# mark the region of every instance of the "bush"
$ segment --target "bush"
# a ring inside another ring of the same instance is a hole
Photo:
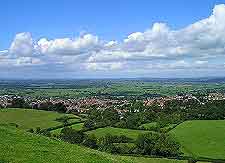
[[[180,153],[180,145],[169,136],[170,135],[164,134],[152,133],[149,133],[145,134],[139,135],[136,141],[136,145],[137,147],[136,151],[138,154],[153,155],[169,157],[172,156],[178,156]]]
[[[94,134],[91,134],[87,136],[84,138],[84,140],[82,144],[87,147],[89,147],[95,149],[98,147],[97,144],[97,139]]]
[[[56,118],[56,121],[60,122],[64,124],[64,126],[68,125],[69,118],[70,120],[71,118],[67,116],[63,116],[59,118]]]
[[[97,145],[99,150],[111,153],[128,153],[128,151],[126,152],[122,152],[124,151],[126,147],[124,146],[120,146],[117,144],[122,143],[126,143],[130,141],[132,139],[125,137],[127,136],[121,135],[123,136],[116,136],[109,134],[108,134],[104,136],[99,138],[97,142]],[[128,147],[127,149],[129,149]]]
[[[41,128],[40,127],[36,127],[36,133],[39,134],[41,133]]]
[[[115,146],[117,150],[116,149],[117,153],[122,154],[130,154],[134,153],[135,148],[136,148],[135,144],[129,143],[114,143],[114,147]]]
[[[111,153],[116,153],[117,149],[116,151],[116,148],[113,143],[114,143],[114,137],[110,134],[108,134],[104,136],[99,138],[97,142],[98,148],[99,150]]]
[[[90,129],[94,127],[95,127],[95,125],[94,121],[90,120],[88,120],[84,122],[84,127],[88,129]]]
[[[66,127],[62,129],[59,137],[63,140],[68,142],[71,143],[75,144],[75,143],[79,144],[83,142],[85,136],[84,133],[81,132],[76,130],[69,127]]]
[[[34,129],[32,128],[31,128],[27,130],[27,132],[34,133]]]
[[[50,131],[46,130],[42,130],[41,133],[43,135],[49,137],[51,137],[51,135]]]

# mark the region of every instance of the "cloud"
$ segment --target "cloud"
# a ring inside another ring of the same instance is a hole
[[[106,71],[110,70],[111,71],[115,71],[122,70],[125,65],[125,63],[118,62],[102,63],[97,63],[94,62],[90,63],[86,63],[85,66],[86,69],[89,70],[94,71],[92,70],[97,71]]]
[[[50,40],[43,38],[38,41],[37,44],[41,53],[45,54],[49,54],[64,55],[79,55],[84,53],[88,53],[93,51],[97,51],[101,48],[101,44],[97,36],[94,36],[90,34],[85,34],[87,35],[84,35],[75,39],[65,38]]]
[[[20,33],[16,35],[9,49],[9,53],[18,57],[31,56],[34,54],[34,45],[32,37],[30,33],[26,32],[24,33]]]
[[[43,64],[43,63],[40,59],[36,58],[28,57],[21,57],[16,60],[16,64],[14,65],[19,66],[23,66],[38,65]]]
[[[38,40],[34,40],[31,34],[27,32],[17,34],[14,39],[9,49],[0,51],[0,65],[25,66],[40,65],[52,67],[54,70],[54,66],[66,69],[72,71],[80,71],[79,67],[84,67],[83,71],[109,71],[124,71],[131,72],[142,70],[147,73],[152,70],[159,70],[163,71],[167,69],[173,70],[208,69],[224,69],[225,49],[225,23],[224,19],[225,15],[225,4],[221,4],[215,6],[210,16],[180,29],[174,30],[170,28],[167,24],[159,22],[152,25],[152,27],[142,32],[133,32],[121,41],[117,40],[111,40],[107,41],[101,39],[97,36],[90,34],[84,34],[74,38],[56,38],[54,39],[42,38]]]
[[[162,23],[156,23],[149,29],[144,32],[135,32],[131,34],[122,42],[121,42],[117,51],[110,51],[110,50],[101,52],[92,56],[90,60],[101,61],[102,58],[105,61],[108,57],[108,60],[118,59],[118,53],[120,53],[121,60],[138,60],[138,59],[142,60],[143,58],[149,60],[161,58],[162,59],[166,59],[186,57],[199,58],[207,58],[220,56],[225,54],[225,23],[224,19],[225,15],[225,5],[221,4],[214,7],[213,12],[211,16],[205,19],[199,21],[186,27],[179,30],[171,30],[166,24]]]

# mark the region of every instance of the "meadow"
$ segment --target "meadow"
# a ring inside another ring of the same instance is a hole
[[[118,128],[110,127],[106,127],[104,128],[99,128],[95,130],[92,130],[85,133],[89,134],[93,134],[98,137],[100,137],[104,136],[108,134],[119,136],[124,135],[134,140],[138,137],[139,134],[142,134],[150,132],[151,131],[138,130],[128,129]]]
[[[0,124],[7,124],[14,123],[18,125],[18,128],[27,130],[28,129],[39,127],[42,129],[58,126],[63,124],[62,123],[58,121],[56,121],[56,118],[61,118],[59,117],[66,116],[72,117],[75,115],[69,114],[63,114],[55,112],[50,111],[46,111],[29,109],[19,109],[12,108],[8,109],[0,109]],[[79,119],[70,119],[74,121],[79,121]]]
[[[9,163],[41,163],[45,162],[52,163],[62,163],[60,162],[69,163],[73,162],[80,163],[140,163],[149,163],[147,162],[156,163],[185,163],[188,161],[170,160],[172,159],[150,158],[136,157],[113,155],[109,154],[87,148],[79,146],[75,144],[71,144],[67,143],[57,140],[50,139],[50,138],[25,132],[21,130],[13,129],[2,127],[0,127],[0,135],[1,139],[0,144],[0,151],[5,151],[0,153],[0,162]]]
[[[184,154],[185,155],[192,156],[197,158],[201,157],[219,159],[225,159],[225,120],[194,120],[192,121],[186,121],[179,125],[177,127],[170,131],[170,135],[171,133],[180,143],[182,147]]]

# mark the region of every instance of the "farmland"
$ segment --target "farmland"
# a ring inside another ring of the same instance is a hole
[[[50,97],[73,98],[77,98],[95,96],[117,97],[138,98],[142,98],[158,96],[162,96],[175,95],[179,93],[202,93],[220,91],[220,92],[225,90],[225,83],[213,83],[207,80],[202,79],[190,81],[186,80],[155,80],[119,80],[96,80],[91,80],[54,80],[34,81],[26,80],[18,82],[9,80],[10,81],[0,81],[0,95],[9,94],[17,95],[22,96],[30,96],[35,98],[42,97]]]
[[[137,130],[127,129],[117,128],[111,127],[107,127],[105,128],[99,128],[95,130],[89,131],[86,133],[90,134],[94,134],[98,137],[100,137],[104,136],[108,134],[116,135],[117,136],[124,135],[128,137],[128,138],[135,139],[137,138],[139,134],[147,133],[150,131]]]
[[[0,150],[7,151],[6,155],[0,155],[0,161],[29,162],[33,158],[39,162],[43,162],[42,158],[36,158],[36,155],[43,155],[47,159],[62,162],[69,157],[68,162],[74,159],[78,162],[105,162],[106,157],[109,162],[149,162],[170,162],[174,160],[142,158],[147,157],[172,158],[197,161],[217,161],[219,159],[225,162],[224,134],[225,128],[224,113],[225,105],[224,84],[206,83],[159,83],[139,81],[103,81],[91,83],[90,81],[86,83],[66,83],[62,84],[58,83],[38,83],[30,85],[22,84],[15,87],[8,85],[1,89],[0,94],[6,90],[7,94],[1,96],[0,125],[1,130],[5,132],[2,137],[9,136],[8,142],[1,142]],[[31,150],[29,156],[24,155],[18,150],[20,145],[26,151]],[[68,153],[60,159],[60,153],[64,153],[63,148],[70,148],[65,150]],[[33,150],[30,143],[41,147]],[[14,141],[18,142],[15,147],[9,143]],[[16,153],[11,154],[10,149],[15,149]],[[126,157],[123,155],[137,156],[141,157]],[[90,157],[84,158],[83,154],[88,156],[90,151]],[[75,156],[70,156],[71,153],[75,153]],[[15,136],[10,139],[10,134]]]
[[[90,163],[109,163],[122,163],[120,162],[129,163],[145,163],[149,162],[158,163],[184,163],[187,161],[183,161],[164,159],[156,159],[137,157],[138,158],[133,157],[113,155],[101,152],[76,145],[74,145],[54,140],[41,136],[35,135],[21,131],[13,129],[7,129],[3,127],[0,127],[0,135],[1,139],[0,144],[0,151],[5,151],[0,153],[0,162],[4,162],[19,163],[26,163],[24,162],[35,163],[50,162],[54,163],[65,162],[72,162],[76,161],[76,163],[81,163],[85,162]]]
[[[56,121],[56,118],[59,118],[65,115],[74,117],[72,116],[74,115],[66,114],[62,114],[55,112],[46,111],[27,109],[16,109],[10,108],[12,109],[1,109],[0,112],[0,124],[6,124],[13,123],[17,124],[19,128],[24,129],[37,128],[35,127],[45,128],[54,127],[62,124],[61,123],[61,122]],[[78,119],[73,119],[76,121],[78,121]]]
[[[179,141],[183,148],[183,151],[185,155],[190,155],[196,157],[202,157],[220,159],[225,159],[225,153],[224,155],[225,147],[225,121],[223,120],[196,120],[192,121],[187,121],[179,125],[169,133],[175,136],[178,141]]]

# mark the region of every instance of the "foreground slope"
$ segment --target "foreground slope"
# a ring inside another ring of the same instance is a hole
[[[54,140],[43,136],[36,135],[11,128],[0,127],[0,139],[1,137],[0,146],[0,162],[21,163],[40,163],[44,162],[53,163],[69,163],[73,162],[80,163],[117,163],[121,162],[128,163],[145,163],[149,162],[156,163],[161,163],[184,162],[186,161],[182,161],[163,159],[154,159],[137,157],[117,156],[90,149],[76,145],[63,142],[58,140]]]
[[[183,148],[185,155],[190,155],[196,157],[203,157],[217,159],[225,159],[225,120],[196,120],[192,121],[188,121],[184,122],[171,131],[169,132],[174,135],[178,141],[179,142],[180,142]]]

